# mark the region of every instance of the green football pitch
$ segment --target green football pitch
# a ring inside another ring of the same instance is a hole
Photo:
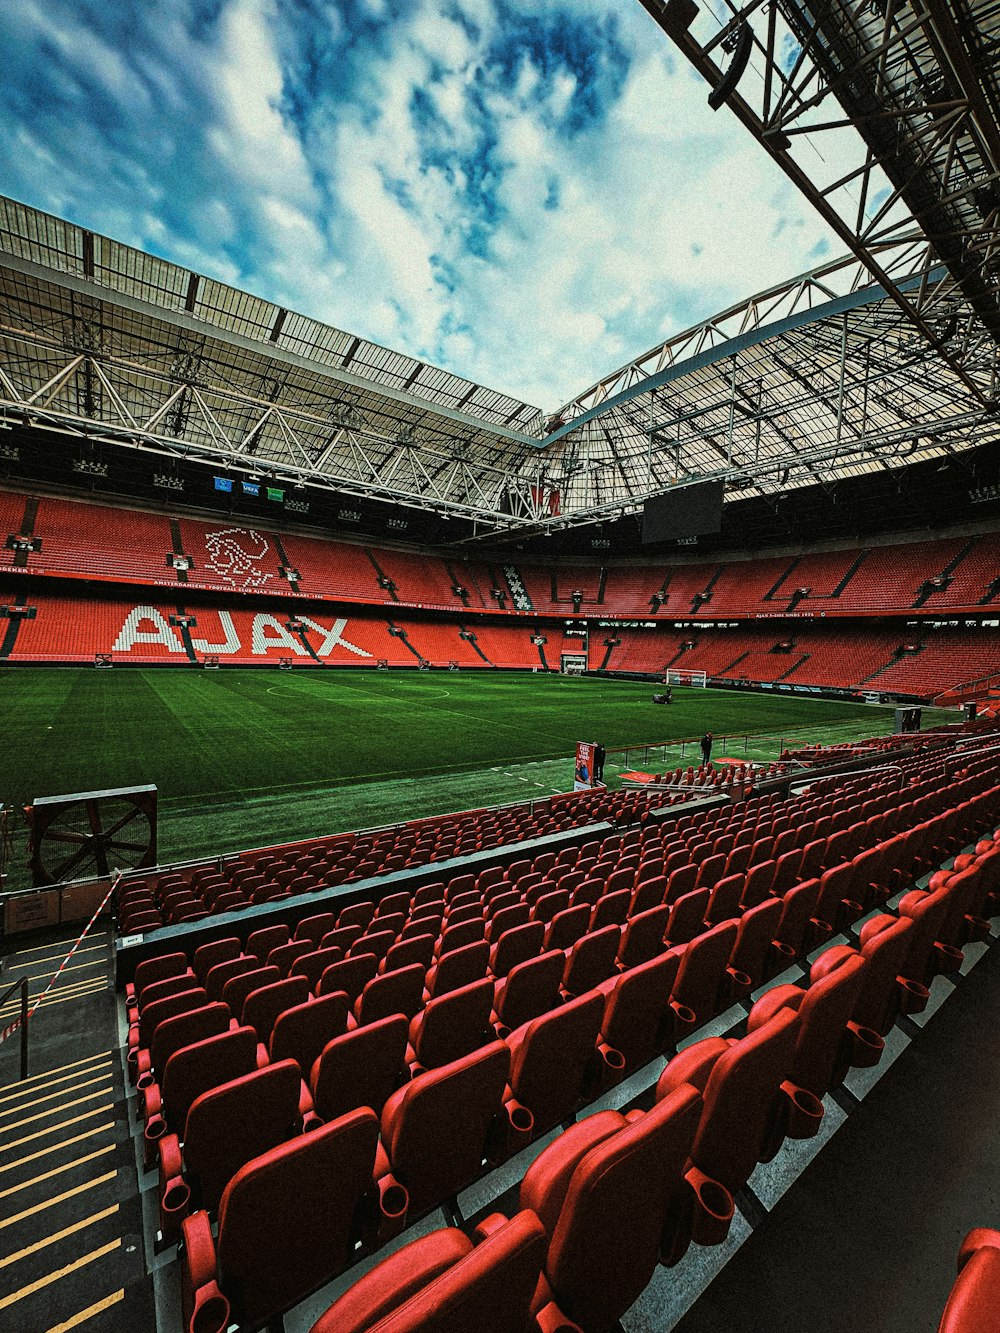
[[[15,809],[41,796],[151,783],[159,789],[159,860],[167,861],[280,842],[342,829],[385,825],[417,816],[540,797],[572,787],[574,742],[600,739],[608,749],[696,736],[710,728],[718,739],[713,757],[773,758],[782,739],[804,742],[852,739],[892,730],[892,709],[802,698],[676,688],[671,708],[653,706],[650,683],[489,672],[441,673],[226,670],[207,672],[147,669],[9,668],[0,673],[4,740],[0,800]],[[609,756],[605,775],[613,787],[624,764],[655,771],[696,760],[697,746]],[[11,881],[20,883],[18,848]],[[15,840],[24,844],[15,818]]]

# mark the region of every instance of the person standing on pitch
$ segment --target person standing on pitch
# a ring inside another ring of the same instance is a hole
[[[605,747],[600,743],[595,743],[593,754],[594,754],[594,777],[596,782],[603,782],[604,766],[606,755]]]
[[[704,766],[708,766],[710,762],[713,740],[713,735],[709,730],[701,739],[702,762]]]

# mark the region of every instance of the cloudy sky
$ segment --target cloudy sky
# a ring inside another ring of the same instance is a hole
[[[710,111],[705,87],[635,0],[121,0],[19,0],[1,6],[0,192],[552,410],[624,361],[724,306],[836,254],[820,222],[725,110]]]

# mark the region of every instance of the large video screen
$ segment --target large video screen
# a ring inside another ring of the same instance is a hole
[[[653,544],[719,532],[721,527],[724,483],[720,481],[711,481],[677,488],[646,500],[643,510],[642,544]]]

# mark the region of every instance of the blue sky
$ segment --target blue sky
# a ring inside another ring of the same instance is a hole
[[[820,222],[727,112],[707,108],[707,89],[633,0],[123,0],[21,0],[0,7],[5,76],[0,88],[0,192],[550,409],[634,355],[738,299],[811,267],[833,252]]]

